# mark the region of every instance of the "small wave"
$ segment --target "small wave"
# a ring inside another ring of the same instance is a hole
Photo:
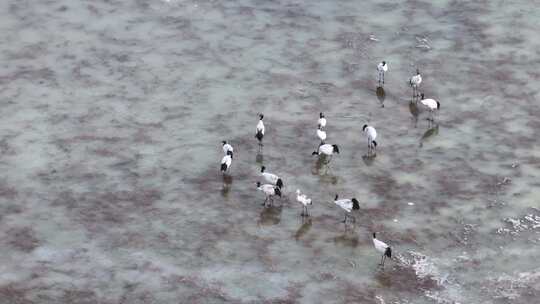
[[[497,234],[515,234],[526,231],[540,229],[540,211],[536,208],[532,208],[533,212],[530,213],[518,218],[505,218],[503,221],[506,223],[506,227],[501,227],[497,229]]]

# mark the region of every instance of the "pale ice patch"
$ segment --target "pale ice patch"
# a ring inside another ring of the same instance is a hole
[[[501,227],[497,229],[497,234],[516,234],[520,232],[531,230],[535,230],[540,228],[540,214],[529,213],[519,218],[511,218],[509,217],[504,219],[504,222],[507,223],[507,227]],[[534,207],[533,210],[537,210]]]
[[[428,290],[424,292],[425,296],[441,304],[451,303],[454,304],[461,303],[462,299],[461,287],[448,277],[451,276],[440,269],[437,265],[437,260],[421,253],[413,251],[409,251],[404,254],[400,254],[396,256],[397,262],[406,267],[413,269],[417,278],[422,279],[429,279],[434,281],[442,289]],[[463,255],[461,258],[465,258]]]
[[[529,289],[534,289],[538,290],[540,286],[540,267],[534,270],[526,272],[521,272],[511,275],[505,274],[500,276],[487,278],[490,284],[484,288],[486,292],[490,293],[495,298],[499,298],[511,300],[515,300],[523,295],[524,290]]]
[[[425,278],[430,277],[434,279],[440,285],[444,283],[444,279],[440,275],[439,271],[432,260],[432,259],[427,256],[417,252],[412,251],[408,251],[407,254],[410,257],[406,257],[402,255],[398,255],[397,258],[400,263],[411,268],[415,271],[416,276],[420,278]]]

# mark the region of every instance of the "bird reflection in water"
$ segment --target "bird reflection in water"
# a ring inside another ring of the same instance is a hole
[[[335,244],[340,245],[346,247],[351,247],[355,248],[358,247],[359,243],[359,239],[357,233],[355,233],[352,229],[348,229],[346,225],[344,234],[341,235],[333,238],[333,240]]]
[[[413,101],[415,100],[411,100],[411,101],[409,104],[409,110],[412,116],[412,120],[415,128],[417,127],[419,112],[419,110],[416,102]]]
[[[373,155],[365,154],[367,155],[363,155],[362,158],[363,162],[367,165],[365,166],[372,166],[376,157],[376,154],[371,154]]]
[[[263,151],[259,151],[256,156],[256,163],[260,165],[261,166],[262,166],[264,158],[262,152]]]
[[[380,86],[376,88],[376,95],[380,103],[382,108],[384,108],[384,103],[386,95],[384,88],[381,86]]]
[[[330,163],[329,159],[331,159],[331,156],[321,155],[320,155],[315,163],[312,173],[315,175],[321,175],[319,174],[327,175],[330,168]]]
[[[231,175],[225,174],[222,177],[222,185],[221,194],[223,197],[227,197],[230,191],[231,186],[233,182],[233,178]]]
[[[421,148],[423,147],[423,143],[425,142],[430,138],[438,135],[439,131],[439,124],[436,124],[427,130],[425,132],[421,138],[419,143],[419,147]]]
[[[334,175],[328,162],[324,158],[328,156],[325,156],[321,155],[317,160],[312,170],[312,174],[320,176],[321,181],[330,183],[331,184],[337,184],[338,180],[338,176]]]
[[[260,226],[270,226],[279,224],[281,220],[282,206],[283,205],[278,205],[280,206],[271,206],[267,208],[263,208],[261,212],[259,217],[258,224]]]
[[[294,236],[294,239],[295,237],[296,241],[299,241],[301,237],[308,233],[311,228],[312,224],[312,220],[313,219],[309,218],[302,217],[302,224],[296,232]]]

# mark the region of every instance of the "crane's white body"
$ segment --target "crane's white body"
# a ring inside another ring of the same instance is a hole
[[[223,150],[224,154],[227,154],[228,151],[234,152],[234,150],[232,146],[233,145],[231,145],[227,143],[223,145]]]
[[[298,188],[296,192],[297,196],[297,201],[303,205],[305,206],[310,205],[312,204],[312,200],[305,195],[306,194],[301,194],[300,190]]]
[[[368,142],[368,154],[369,156],[372,152],[372,151],[376,149],[377,144],[375,140],[377,137],[377,133],[376,129],[373,126],[365,125],[364,124],[363,131],[367,138]]]
[[[388,70],[388,64],[384,61],[378,64],[377,68],[379,75],[379,84],[384,84],[384,78],[385,72],[389,71]]]
[[[367,137],[370,142],[375,140],[377,137],[377,132],[375,128],[371,126],[367,126],[364,131]]]
[[[231,155],[228,154],[223,157],[221,162],[222,168],[222,172],[223,172],[227,171],[230,167],[232,163],[232,159]],[[223,167],[224,163],[226,167],[224,169],[226,170],[223,170]]]
[[[430,112],[430,118],[427,119],[434,122],[434,112],[440,108],[440,103],[437,101],[433,99],[428,98],[426,99],[424,98],[424,94],[421,94],[421,98],[420,103],[424,106],[428,108]]]
[[[265,128],[262,118],[258,123],[256,127],[256,132],[258,133],[260,132],[263,136],[265,133]]]
[[[325,117],[321,117],[320,119],[319,117],[318,123],[318,127],[322,129],[324,129],[326,126],[327,121]]]
[[[263,192],[268,196],[272,196],[276,194],[275,191],[275,186],[270,184],[262,184],[262,185],[258,187],[258,191],[259,190]]]
[[[389,245],[377,239],[375,233],[373,233],[373,244],[377,252],[381,253],[382,255],[380,265],[384,267],[384,263],[386,259],[386,257],[391,258],[392,258],[392,251]]]
[[[423,99],[419,102],[425,106],[428,107],[430,111],[433,111],[437,110],[438,106],[438,104],[436,100],[427,98],[429,99]]]
[[[347,223],[347,219],[352,216],[354,223],[356,220],[354,217],[349,214],[351,214],[353,210],[360,210],[359,203],[356,199],[357,198],[347,199],[338,199],[337,193],[334,200],[334,204],[338,205],[339,207],[345,211],[345,218],[342,222]]]
[[[272,203],[273,201],[273,196],[277,195],[281,197],[281,192],[279,188],[279,187],[269,184],[263,184],[257,183],[257,189],[263,192],[263,194],[264,192],[266,197],[264,202],[263,205],[266,205],[266,203],[269,199]]]
[[[322,141],[320,142],[324,142],[325,141],[327,137],[326,132],[320,129],[317,129],[317,133],[316,131],[318,138]]]
[[[411,77],[409,82],[411,86],[413,89],[413,98],[415,98],[419,96],[418,90],[420,85],[422,82],[422,77],[418,71],[417,70],[417,74]]]
[[[422,78],[420,74],[418,74],[413,76],[412,76],[410,80],[410,85],[414,88],[418,88],[422,82]]]
[[[376,238],[373,238],[373,243],[375,248],[379,253],[384,254],[386,253],[386,250],[389,246],[385,243],[381,241]]]
[[[265,172],[266,168],[267,167],[263,166],[261,168],[261,175],[264,179],[267,182],[273,185],[279,186],[280,190],[283,186],[283,182],[280,177],[274,174],[267,172]]]
[[[306,194],[301,194],[300,190],[298,188],[296,191],[297,197],[297,201],[303,205],[303,211],[301,215],[304,216],[309,216],[307,206],[312,204],[312,200],[305,195]]]
[[[319,155],[322,154],[329,156],[331,156],[333,154],[334,150],[333,146],[329,144],[324,144],[320,146],[319,145],[318,152]]]
[[[387,64],[383,64],[383,62],[380,62],[377,67],[377,69],[379,72],[383,72],[383,73],[388,71],[388,66]]]
[[[351,199],[338,199],[340,200],[335,200],[334,203],[340,207],[348,213],[352,212],[353,204]]]
[[[270,173],[266,172],[262,172],[261,175],[265,180],[267,182],[274,185],[276,184],[279,178],[277,175]]]

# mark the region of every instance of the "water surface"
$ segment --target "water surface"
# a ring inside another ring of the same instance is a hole
[[[540,294],[540,269],[538,265],[540,149],[537,141],[540,49],[540,12],[535,1],[247,1],[10,1],[0,3],[1,56],[0,87],[2,122],[0,145],[0,303],[534,303]],[[284,197],[271,208],[262,208],[263,195],[255,189],[261,164],[285,180]],[[423,76],[422,92],[442,103],[434,125],[427,121],[427,111],[410,103],[412,94],[406,80],[419,68]],[[327,142],[341,146],[328,169],[310,155],[317,146],[316,122],[320,111],[327,115]],[[345,198],[356,197],[362,205],[354,226],[343,226],[341,211],[331,203],[336,192]],[[394,248],[395,259],[381,269],[371,241],[372,231]],[[379,147],[375,158],[364,157],[367,149],[361,130],[365,122],[377,127]],[[236,147],[230,175],[224,178],[219,172],[222,139]],[[293,192],[298,188],[314,199],[310,220],[303,220]],[[266,133],[262,155],[253,136],[258,113],[265,113]],[[383,95],[377,88],[376,64],[383,59],[390,64]]]

